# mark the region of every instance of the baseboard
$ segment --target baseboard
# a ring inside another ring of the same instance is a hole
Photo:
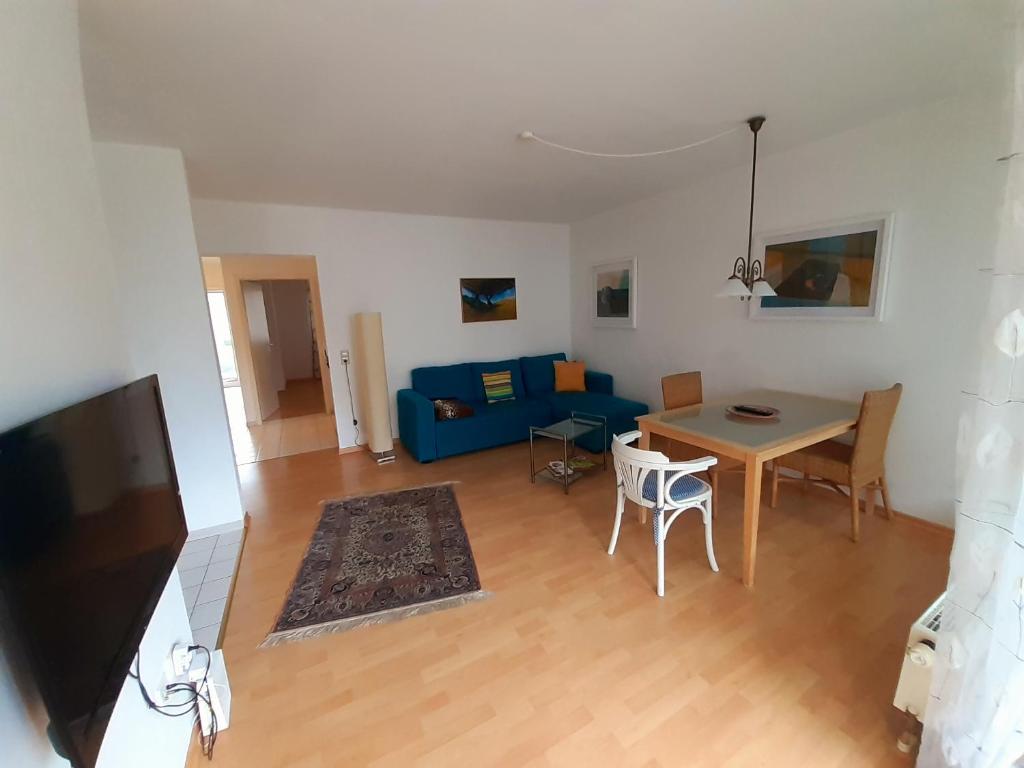
[[[893,510],[893,515],[894,521],[917,528],[924,530],[952,541],[954,536],[954,529],[945,525],[913,516],[908,514]]]
[[[245,513],[244,519],[193,530],[190,530],[187,537],[187,541],[189,541],[232,532],[246,526],[245,518],[249,515]]]
[[[954,534],[954,529],[945,525],[913,516],[893,509],[892,513],[894,521],[921,529],[952,541]],[[786,468],[780,468],[780,481],[803,483],[802,475]],[[874,512],[876,516],[884,517],[884,507],[882,507],[880,499],[876,497]],[[829,491],[829,488],[825,485],[811,481],[810,486],[817,490]],[[862,511],[867,512],[866,500],[863,495],[858,499]],[[766,473],[769,478],[770,483],[770,473]],[[866,488],[861,490],[866,492]]]
[[[338,451],[339,455],[344,455],[354,453],[362,452],[367,450],[366,444],[358,444],[356,445],[343,447],[339,447]]]

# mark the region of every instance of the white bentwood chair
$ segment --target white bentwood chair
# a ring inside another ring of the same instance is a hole
[[[652,519],[654,542],[657,549],[657,594],[664,597],[664,542],[673,523],[684,510],[691,509],[701,510],[705,533],[707,556],[712,572],[719,570],[714,554],[712,534],[712,490],[710,485],[694,475],[716,464],[718,460],[712,456],[685,462],[672,462],[661,452],[643,450],[631,446],[641,435],[641,431],[634,431],[614,436],[612,443],[613,462],[616,471],[617,493],[615,520],[608,553],[613,556],[617,542],[626,499],[653,510]]]

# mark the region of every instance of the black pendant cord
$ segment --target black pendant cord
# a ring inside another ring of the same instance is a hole
[[[750,206],[748,224],[748,246],[746,258],[746,276],[749,288],[761,276],[762,269],[758,268],[755,275],[754,262],[752,255],[752,239],[755,197],[755,192],[757,157],[758,133],[766,119],[762,115],[748,119],[748,123],[753,134],[753,146],[751,180]]]
[[[754,259],[752,251],[753,239],[753,228],[756,182],[757,156],[758,133],[767,119],[761,115],[748,118],[747,123],[753,135],[753,145],[750,192],[750,205],[748,223],[748,241],[746,254],[735,258],[732,272],[721,295],[738,297],[743,301],[748,300],[753,292],[754,285],[764,278],[764,267],[760,259]],[[769,287],[767,294],[759,287],[759,295],[774,295]],[[732,280],[738,280],[744,288],[738,289]]]

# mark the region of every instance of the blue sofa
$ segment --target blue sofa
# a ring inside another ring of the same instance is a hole
[[[543,426],[568,417],[573,410],[606,416],[608,423],[606,449],[614,434],[636,429],[636,417],[648,413],[647,405],[613,396],[613,376],[592,371],[585,373],[586,392],[554,392],[554,361],[567,359],[563,353],[489,362],[477,362],[418,368],[411,372],[412,387],[398,391],[397,398],[400,439],[404,446],[418,461],[422,462],[529,439],[529,426]],[[487,404],[480,374],[506,370],[511,372],[515,401]],[[474,409],[473,417],[436,422],[432,400],[455,397]],[[576,443],[592,452],[600,452],[602,435],[597,432],[582,437]]]

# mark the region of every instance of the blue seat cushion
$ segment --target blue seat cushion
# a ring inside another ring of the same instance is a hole
[[[479,378],[474,387],[472,367],[468,362],[454,365],[424,367],[413,369],[411,373],[412,389],[429,399],[456,399],[464,401],[480,399],[477,394],[477,386],[482,390]]]
[[[554,391],[555,381],[554,369],[553,365],[554,361],[563,361],[567,360],[565,352],[545,355],[522,357],[520,360],[525,388],[529,395],[535,397],[545,395]]]
[[[626,417],[634,419],[638,416],[648,413],[648,407],[641,403],[610,395],[593,392],[563,392],[548,394],[545,399],[551,404],[555,418],[560,419],[568,418],[572,411],[577,411],[605,416],[611,421],[614,417]]]
[[[670,489],[670,497],[671,501],[678,504],[702,494],[708,490],[708,485],[700,479],[692,475],[687,475],[674,482]],[[658,473],[653,471],[646,476],[642,490],[643,498],[656,503],[657,499]]]
[[[526,399],[494,403],[476,400],[467,403],[474,409],[474,416],[453,420],[435,422],[435,440],[437,457],[445,457],[528,439],[530,426],[543,426],[551,423],[550,407],[544,400]]]
[[[514,415],[528,418],[535,415],[545,419],[550,417],[550,407],[542,400],[529,398],[518,400],[489,403],[484,400],[467,402],[474,410],[474,417],[501,419],[509,418]]]
[[[607,431],[604,448],[610,447],[612,436],[636,429],[636,417],[647,414],[649,410],[645,404],[597,392],[551,392],[544,398],[551,405],[553,420],[561,420],[569,417],[573,411],[603,416],[607,419]],[[600,452],[602,439],[601,430],[596,430],[577,439],[577,444],[592,452]]]

